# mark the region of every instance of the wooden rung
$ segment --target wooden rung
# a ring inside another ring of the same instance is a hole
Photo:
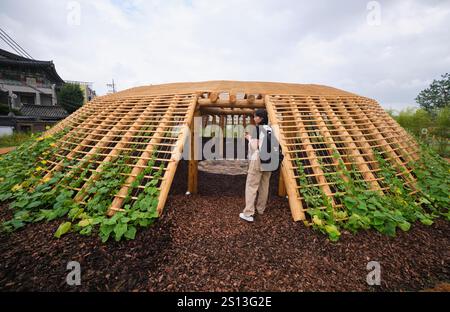
[[[305,126],[303,122],[302,117],[296,106],[292,104],[291,111],[293,115],[299,131],[304,133],[300,134],[300,139],[305,151],[309,158],[309,160],[313,167],[312,168],[321,186],[320,187],[325,194],[330,197],[331,201],[333,205],[335,204],[332,197],[332,193],[328,185],[323,172],[315,151],[313,146],[308,135],[304,132],[305,130]],[[286,100],[290,103],[296,101],[292,97]]]
[[[282,178],[285,183],[286,191],[288,195],[289,204],[291,211],[292,216],[295,221],[304,220],[306,217],[302,205],[301,201],[297,200],[299,193],[296,187],[296,183],[293,172],[293,171],[285,165],[292,162],[291,158],[288,153],[284,152],[284,159],[280,171],[283,176]],[[285,136],[281,134],[279,127],[279,119],[275,108],[271,100],[270,96],[266,96],[265,99],[266,107],[271,125],[272,125],[273,132],[278,139],[283,151],[287,151],[289,150],[286,144],[286,140]]]
[[[116,149],[119,148],[125,147],[129,144],[133,144],[130,139],[134,133],[128,131],[122,136],[120,141],[116,143],[115,148],[112,149],[103,161],[105,163],[110,162],[120,154],[120,150]],[[81,200],[84,196],[89,185],[96,181],[100,176],[103,170],[103,166],[101,165],[96,169],[96,173],[91,176],[89,182],[84,184],[82,189],[75,197],[76,200]],[[156,106],[149,102],[146,109],[134,123],[128,130],[135,130],[140,129],[145,120],[146,114],[150,114]],[[97,143],[101,145],[105,144],[105,139],[102,143]],[[142,155],[143,157],[148,159],[149,157],[145,155]],[[127,121],[126,118],[120,122]],[[146,161],[147,160],[141,160]]]
[[[177,96],[175,96],[160,122],[152,138],[146,147],[146,150],[142,153],[142,159],[138,160],[138,164],[134,165],[131,173],[136,176],[144,169],[140,168],[148,162],[144,158],[150,158],[155,147],[161,139],[156,136],[167,128],[168,122],[171,118],[174,110],[177,106]],[[113,200],[108,212],[109,216],[115,213],[116,209],[120,209],[123,203],[123,198],[120,196],[126,196],[130,187],[123,185],[120,190]],[[172,180],[177,163],[172,161],[168,164],[167,169],[164,175],[165,177],[164,183],[166,184],[168,189]],[[190,107],[186,112],[185,119],[190,124],[196,104],[196,98],[193,98]],[[160,213],[165,202],[168,192],[165,194],[166,189],[163,187],[159,197],[158,208],[158,212]],[[180,142],[185,132],[181,132],[175,147],[174,152],[178,152],[177,148],[184,142]],[[126,182],[126,184],[130,184],[136,179],[133,177],[129,177]],[[173,154],[171,160],[174,156]]]

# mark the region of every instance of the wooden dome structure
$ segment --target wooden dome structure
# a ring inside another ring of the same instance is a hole
[[[122,210],[125,198],[129,195],[133,202],[143,191],[146,183],[152,176],[147,174],[146,169],[149,165],[156,170],[162,170],[156,186],[159,188],[157,210],[161,215],[187,137],[196,135],[193,130],[193,116],[204,116],[205,123],[217,123],[221,128],[231,123],[245,125],[252,122],[252,113],[255,108],[266,108],[269,114],[269,120],[282,147],[285,156],[280,176],[279,195],[287,194],[294,221],[303,220],[308,207],[299,191],[301,187],[318,186],[333,202],[333,206],[338,208],[341,204],[333,197],[337,191],[328,174],[339,174],[338,158],[349,168],[354,168],[371,189],[383,191],[387,189],[380,181],[378,161],[373,151],[380,151],[386,161],[392,164],[405,184],[412,186],[414,182],[409,162],[418,158],[418,144],[374,100],[327,86],[261,82],[210,81],[193,83],[176,83],[138,87],[96,98],[82,107],[47,132],[53,134],[63,130],[67,131],[57,142],[59,153],[46,169],[46,178],[51,177],[54,172],[65,170],[74,170],[74,166],[65,168],[57,156],[77,161],[76,167],[89,167],[89,173],[84,178],[84,184],[73,189],[77,192],[74,199],[82,203],[89,185],[98,178],[105,164],[127,153],[131,169],[118,194],[113,194],[109,214]],[[194,194],[197,190],[197,160],[191,159],[189,163],[188,191]],[[307,177],[309,185],[300,185],[299,170]],[[193,155],[195,147],[189,152]]]

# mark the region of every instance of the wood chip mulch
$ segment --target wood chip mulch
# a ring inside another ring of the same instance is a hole
[[[136,240],[102,244],[97,236],[85,237],[71,232],[60,239],[53,238],[53,234],[61,221],[34,224],[10,235],[0,234],[0,290],[18,291],[31,290],[56,291],[403,291],[429,289],[440,283],[450,282],[450,223],[439,219],[430,227],[417,223],[406,233],[399,231],[397,237],[390,238],[373,231],[361,232],[357,234],[344,233],[338,243],[332,243],[323,235],[291,220],[287,200],[276,196],[278,177],[275,173],[271,180],[271,193],[266,214],[257,217],[252,225],[237,218],[244,206],[245,175],[220,175],[199,171],[199,194],[186,196],[187,165],[182,161],[176,175],[164,212],[164,217],[148,229],[138,231]],[[66,285],[67,266],[68,261],[78,261],[81,265],[81,286]],[[381,266],[381,286],[369,286],[366,281],[368,272],[366,268],[368,261],[378,261]],[[11,215],[4,204],[0,209],[0,221]]]

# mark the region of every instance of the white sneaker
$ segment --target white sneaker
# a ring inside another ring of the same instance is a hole
[[[244,213],[240,213],[239,216],[242,219],[248,222],[253,222],[254,220],[253,216],[245,216]]]

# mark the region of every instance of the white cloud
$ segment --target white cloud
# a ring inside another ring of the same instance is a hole
[[[99,94],[106,93],[106,85],[113,77],[121,89],[152,83],[222,79],[274,81],[327,84],[379,100],[386,107],[413,105],[415,96],[433,79],[448,71],[450,63],[450,5],[449,1],[415,1],[409,0],[381,1],[381,26],[369,26],[366,21],[368,12],[365,1],[353,0],[344,2],[336,1],[305,1],[233,0],[213,1],[209,0],[175,1],[114,0],[80,1],[81,15],[79,27],[67,24],[67,1],[23,1],[3,0],[0,4],[1,27],[14,37],[30,54],[39,59],[53,59],[60,74],[64,79],[73,80],[92,81]]]

